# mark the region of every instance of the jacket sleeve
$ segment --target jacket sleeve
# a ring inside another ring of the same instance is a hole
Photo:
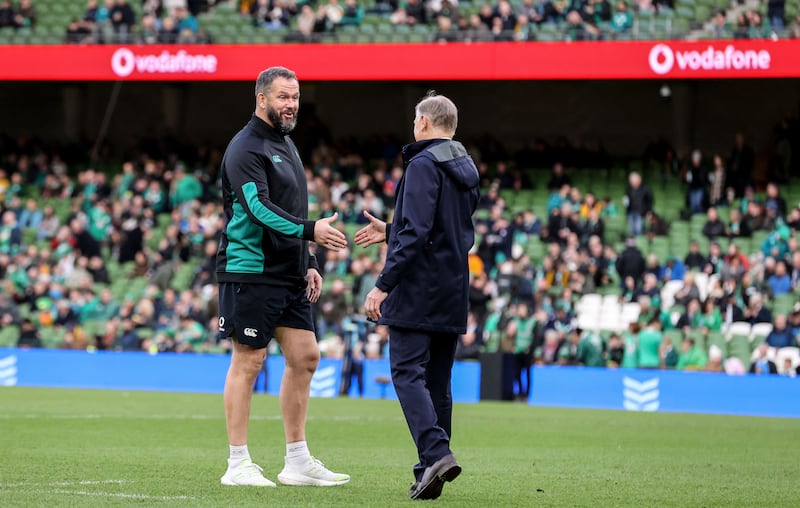
[[[441,174],[428,159],[420,158],[407,165],[403,195],[403,218],[393,223],[394,235],[394,242],[390,244],[384,268],[376,282],[376,287],[389,293],[399,282],[410,267],[414,266],[419,253],[423,249],[432,229],[437,208]]]
[[[314,237],[314,221],[293,216],[273,203],[269,197],[269,188],[265,172],[259,155],[248,150],[232,150],[225,164],[227,175],[231,186],[231,190],[235,195],[237,200],[242,206],[252,222],[264,228],[283,236],[292,237],[313,241]]]
[[[309,252],[308,263],[308,268],[311,269],[315,269],[316,271],[321,273],[317,259],[315,255]]]

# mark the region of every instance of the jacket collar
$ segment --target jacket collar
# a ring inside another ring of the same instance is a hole
[[[283,141],[284,135],[278,130],[274,128],[257,116],[253,114],[248,124],[256,133],[265,138],[277,141]]]
[[[404,164],[406,163],[412,158],[421,152],[431,147],[446,141],[451,141],[450,139],[444,138],[432,139],[419,141],[405,145],[402,150]]]

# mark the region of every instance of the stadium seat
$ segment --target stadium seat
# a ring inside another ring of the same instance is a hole
[[[0,348],[5,347],[16,347],[19,337],[20,331],[18,326],[14,325],[4,326],[5,327],[0,328]]]
[[[723,358],[729,357],[729,347],[726,338],[725,334],[721,332],[709,332],[705,339],[706,343],[704,347],[708,350],[713,346],[717,346],[721,350],[723,354]]]
[[[661,291],[661,301],[663,310],[670,310],[674,304],[674,295],[680,290],[683,285],[683,281],[667,281],[664,285]]]
[[[601,295],[594,293],[591,293],[582,295],[576,304],[576,308],[579,312],[583,310],[590,310],[594,309],[599,310],[603,302],[603,298]]]
[[[793,294],[792,293],[780,295],[774,297],[772,307],[773,315],[778,314],[787,315],[792,312],[793,307],[797,301],[797,297]]]
[[[705,5],[696,5],[694,10],[693,17],[695,19],[699,22],[703,23],[709,21],[711,18],[711,13],[712,11],[710,7]]]
[[[791,361],[792,370],[796,369],[800,364],[800,349],[796,347],[785,347],[777,350],[775,356],[775,363],[780,373],[784,372],[784,364],[787,358]]]
[[[106,322],[99,320],[87,320],[82,323],[81,327],[90,342],[97,336],[105,334],[106,326]]]
[[[431,36],[426,33],[417,32],[409,34],[409,42],[415,43],[419,43],[428,42],[431,40]]]
[[[695,285],[697,286],[699,295],[700,297],[700,301],[704,301],[707,297],[708,293],[709,278],[707,274],[703,272],[696,272],[695,275]]]
[[[680,351],[684,336],[683,331],[678,329],[670,329],[663,332],[665,337],[670,339],[671,344],[676,351]]]
[[[752,331],[752,325],[748,322],[733,322],[729,327],[726,332],[726,339],[730,341],[734,336],[747,337],[748,341],[749,341]]]
[[[621,319],[627,328],[630,323],[638,321],[641,309],[640,305],[637,303],[626,303],[622,305]]]
[[[600,315],[599,311],[592,312],[588,311],[584,311],[579,313],[577,317],[577,321],[578,327],[583,330],[600,331]]]
[[[44,348],[53,349],[57,348],[63,344],[66,332],[62,327],[41,327],[39,330],[39,335],[42,341],[42,345]]]

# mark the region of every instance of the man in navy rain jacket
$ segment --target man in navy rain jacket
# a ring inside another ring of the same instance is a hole
[[[452,140],[457,124],[457,107],[446,97],[430,93],[415,107],[414,142],[403,148],[405,172],[399,184],[393,223],[387,224],[366,213],[370,223],[356,234],[355,244],[366,246],[386,240],[388,247],[385,266],[364,304],[368,318],[390,327],[390,359],[393,382],[411,433],[418,450],[419,462],[414,468],[415,481],[408,492],[412,499],[434,499],[440,496],[444,483],[456,478],[462,470],[450,449],[452,408],[451,373],[458,336],[466,331],[469,282],[467,254],[474,242],[472,215],[479,200],[479,176],[476,166],[461,143]]]

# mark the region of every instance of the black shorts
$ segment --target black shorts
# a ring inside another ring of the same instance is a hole
[[[233,334],[238,342],[255,348],[266,348],[273,336],[276,327],[284,327],[316,331],[313,322],[311,306],[304,288],[300,289],[268,285],[225,282],[219,284],[220,315],[219,320],[219,339],[230,338]]]

